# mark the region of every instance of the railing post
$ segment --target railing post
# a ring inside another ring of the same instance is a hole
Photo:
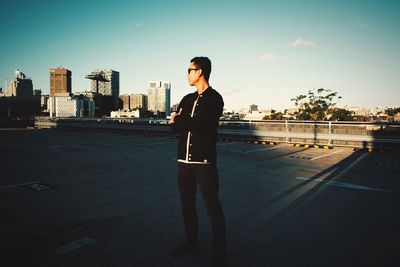
[[[331,121],[329,121],[329,136],[328,145],[331,145],[332,139],[331,135],[332,135]]]
[[[288,122],[289,121],[285,120],[286,135],[286,143],[289,143],[289,135]]]

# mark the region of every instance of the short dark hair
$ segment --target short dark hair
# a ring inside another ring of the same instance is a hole
[[[209,79],[211,71],[211,62],[209,58],[207,57],[193,57],[195,58],[191,59],[191,63],[195,63],[193,64],[198,68],[202,70],[202,74],[208,83]]]

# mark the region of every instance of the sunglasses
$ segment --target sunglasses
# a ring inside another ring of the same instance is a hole
[[[199,68],[188,68],[188,73],[189,75],[191,71],[194,70],[199,70]]]

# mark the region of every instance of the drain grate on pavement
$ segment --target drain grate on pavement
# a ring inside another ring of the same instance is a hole
[[[40,182],[38,183],[34,183],[26,185],[23,186],[23,187],[31,190],[34,191],[38,192],[39,191],[47,190],[56,188],[57,187],[44,183]]]

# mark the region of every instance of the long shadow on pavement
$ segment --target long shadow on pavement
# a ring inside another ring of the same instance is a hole
[[[268,220],[271,222],[278,219],[281,215],[286,213],[303,203],[307,199],[315,193],[327,182],[333,180],[336,176],[341,174],[345,170],[352,164],[366,153],[368,153],[364,150],[358,150],[346,158],[332,166],[318,173],[304,181],[272,198],[268,203],[259,210],[265,211],[266,210],[275,203],[291,194],[297,190],[329,173],[323,181],[316,185],[283,209],[281,210],[275,215]],[[251,212],[255,212],[254,210]]]

